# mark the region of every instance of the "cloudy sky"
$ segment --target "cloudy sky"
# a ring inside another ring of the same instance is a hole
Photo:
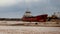
[[[0,18],[21,18],[24,14],[28,7],[29,9],[32,13],[32,15],[34,15],[35,17],[35,15],[48,14],[49,16],[53,14],[55,12],[60,12],[60,0],[0,0]]]

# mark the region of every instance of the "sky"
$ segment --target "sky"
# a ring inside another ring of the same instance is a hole
[[[0,0],[0,18],[22,18],[28,7],[29,11],[31,11],[32,15],[34,16],[44,14],[48,14],[48,16],[50,16],[55,12],[60,12],[60,0]]]

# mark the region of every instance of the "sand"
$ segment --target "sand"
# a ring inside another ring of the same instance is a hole
[[[60,34],[60,27],[37,27],[25,26],[0,26],[0,34]]]

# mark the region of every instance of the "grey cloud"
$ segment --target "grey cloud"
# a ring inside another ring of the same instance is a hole
[[[32,2],[28,4],[24,3],[26,2],[20,3],[18,3],[9,7],[6,7],[0,8],[0,17],[8,17],[6,16],[11,17],[18,17],[16,18],[20,17],[19,18],[23,16],[25,11],[26,11],[26,10],[28,7],[31,12],[32,12],[32,16],[33,15],[45,14],[52,15],[54,12],[59,11],[60,11],[60,0],[45,0],[47,1],[43,0],[44,1],[39,2],[41,1],[37,2]]]

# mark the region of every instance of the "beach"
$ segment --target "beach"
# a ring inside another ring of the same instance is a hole
[[[0,26],[0,34],[60,34],[60,27],[37,27],[33,26],[35,27],[29,26]]]

